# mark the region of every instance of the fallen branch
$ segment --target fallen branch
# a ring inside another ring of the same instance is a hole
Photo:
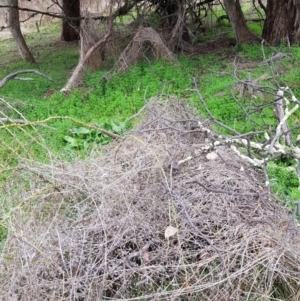
[[[3,123],[3,124],[5,123],[9,123],[11,126],[12,124],[15,125],[19,124],[26,125],[31,125],[31,123],[32,122],[21,119],[2,118],[0,118],[0,124]],[[50,128],[50,129],[54,130],[56,129],[45,124],[36,124],[39,126]]]
[[[109,30],[109,32],[105,34],[103,38],[101,39],[94,45],[88,50],[84,57],[80,58],[80,60],[73,73],[71,77],[64,88],[61,89],[60,92],[65,92],[65,93],[69,92],[72,88],[74,88],[78,86],[80,81],[83,74],[83,69],[85,64],[93,52],[100,47],[105,45],[106,41],[107,42],[111,35],[111,30]]]
[[[1,124],[0,129],[18,126],[34,126],[38,125],[43,126],[48,126],[44,124],[52,120],[58,120],[56,119],[65,120],[70,120],[85,127],[97,130],[105,135],[106,135],[114,139],[116,139],[120,138],[120,135],[114,133],[101,128],[95,124],[87,124],[81,121],[71,117],[67,116],[52,116],[43,120],[33,121],[27,121],[19,119],[15,120],[20,122],[13,122],[10,124],[2,125]],[[2,118],[2,119],[7,121],[5,122],[13,121],[13,119],[7,118]]]
[[[220,146],[225,146],[231,149],[238,157],[254,166],[259,167],[264,169],[266,177],[266,186],[269,187],[269,181],[265,169],[267,163],[283,156],[291,158],[295,160],[296,166],[295,171],[299,178],[300,173],[297,166],[300,159],[300,149],[297,145],[300,139],[299,134],[296,140],[292,142],[292,131],[298,127],[289,129],[287,120],[297,111],[300,106],[299,101],[289,87],[278,87],[276,100],[268,105],[275,105],[275,115],[277,119],[277,125],[273,128],[265,128],[255,140],[253,140],[253,132],[248,133],[241,135],[234,129],[217,120],[210,111],[203,98],[197,86],[197,84],[194,80],[195,89],[187,89],[190,91],[195,92],[198,96],[200,102],[213,123],[222,127],[233,134],[229,137],[218,135],[198,122],[198,125],[192,130],[203,132],[207,138],[205,144],[194,150],[193,154],[186,157],[178,162],[179,165],[193,159],[201,154],[213,151],[217,153]],[[248,113],[246,112],[247,119],[251,120]],[[235,73],[235,77],[241,82],[238,78]],[[284,96],[289,93],[289,97]]]
[[[33,73],[45,78],[50,81],[54,82],[54,80],[46,75],[36,70],[22,70],[10,74],[5,77],[5,78],[0,81],[0,88],[1,88],[10,80],[14,79],[21,80],[25,80],[21,78],[16,78],[18,75],[26,73]],[[28,80],[27,78],[26,80]]]
[[[285,57],[291,57],[292,55],[288,53],[284,53],[280,52],[267,59],[265,59],[262,64],[267,63],[269,63],[280,60]]]
[[[27,121],[22,119],[18,119],[4,118],[0,118],[0,123],[6,123],[10,122],[8,123],[22,124],[26,124],[29,122]]]
[[[289,90],[288,86],[287,88],[280,87],[278,91],[277,95],[279,99],[276,103],[276,107],[275,114],[279,122],[277,127],[276,128],[276,134],[273,139],[270,145],[270,153],[274,152],[273,151],[273,147],[277,140],[277,139],[283,135],[283,132],[287,132],[286,136],[283,136],[285,142],[286,139],[286,145],[291,145],[291,141],[290,132],[288,132],[288,130],[287,119],[300,107],[296,98],[292,93],[292,102],[296,103],[296,104],[290,111],[288,108],[289,103],[290,105],[290,101],[285,97],[284,96],[284,92]],[[286,107],[284,112],[283,110],[283,106],[282,99],[286,100],[285,101],[285,105]]]

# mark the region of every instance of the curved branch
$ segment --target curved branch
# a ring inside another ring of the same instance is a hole
[[[102,39],[101,39],[94,45],[88,50],[84,57],[81,58],[73,73],[71,77],[64,88],[63,88],[59,91],[62,92],[66,93],[76,86],[78,86],[78,83],[80,80],[84,66],[88,59],[95,50],[101,47],[103,47],[110,37],[111,35],[111,27],[110,30],[104,35]]]
[[[33,73],[45,78],[50,81],[54,82],[55,81],[46,75],[36,70],[22,70],[10,74],[6,76],[6,77],[1,80],[0,81],[0,88],[1,88],[10,80],[15,79],[19,79],[15,77],[19,76],[18,75],[26,73]],[[22,80],[21,78],[18,80]]]

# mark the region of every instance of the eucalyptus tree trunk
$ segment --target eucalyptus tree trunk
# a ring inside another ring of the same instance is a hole
[[[35,60],[26,43],[21,31],[20,27],[19,12],[17,6],[18,8],[18,0],[8,0],[8,4],[11,6],[8,11],[8,23],[10,30],[18,48],[20,54],[23,59],[29,62],[35,62]]]
[[[300,43],[300,0],[268,0],[267,4],[266,13],[266,20],[264,24],[263,32],[262,36],[266,41],[272,45],[277,45],[281,42],[294,43]]]
[[[80,21],[80,0],[63,0],[63,12],[65,17],[68,17],[65,19],[63,19],[62,25],[61,40],[63,41],[67,41],[67,42],[79,40],[80,34],[79,35]],[[75,18],[73,19],[70,18]]]
[[[232,27],[238,46],[239,45],[244,43],[249,44],[257,43],[260,39],[260,38],[250,31],[248,27],[243,13],[241,7],[239,0],[223,0],[226,11]]]

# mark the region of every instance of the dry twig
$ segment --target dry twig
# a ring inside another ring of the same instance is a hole
[[[246,300],[253,297],[269,300],[274,291],[280,292],[282,300],[297,295],[300,272],[299,236],[297,222],[293,220],[293,235],[290,235],[291,218],[284,208],[263,187],[264,175],[247,162],[242,160],[225,145],[218,148],[221,157],[209,161],[205,153],[196,151],[205,143],[206,132],[192,131],[196,123],[188,116],[195,116],[195,109],[190,105],[187,111],[175,97],[161,98],[151,100],[144,109],[144,116],[138,130],[106,148],[101,156],[72,164],[53,160],[48,164],[35,163],[23,160],[22,167],[7,184],[1,195],[1,213],[6,215],[5,224],[10,230],[0,258],[0,289],[2,300],[101,300],[106,298],[116,300],[177,300],[185,298],[199,300]],[[169,225],[176,229],[176,234],[165,239],[164,232]],[[7,213],[7,208],[15,209]]]

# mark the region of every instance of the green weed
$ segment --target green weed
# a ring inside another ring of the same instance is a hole
[[[271,186],[274,192],[279,196],[281,200],[285,201],[289,208],[293,208],[295,201],[300,199],[300,194],[299,185],[300,185],[298,176],[295,172],[293,167],[294,163],[293,160],[283,158],[273,163],[269,163],[267,169],[269,176]]]
[[[41,40],[42,34],[29,39],[39,63],[34,65],[19,61],[9,64],[0,70],[0,78],[11,72],[23,69],[37,69],[54,79],[54,83],[32,74],[32,81],[11,81],[1,89],[1,96],[12,105],[15,111],[4,104],[0,104],[0,111],[12,118],[25,118],[30,121],[45,120],[52,116],[69,116],[74,120],[61,118],[52,119],[46,123],[47,127],[38,126],[25,128],[18,126],[7,129],[2,127],[0,154],[3,166],[15,165],[22,156],[33,158],[37,160],[47,160],[47,152],[51,151],[57,155],[69,159],[87,155],[95,143],[102,144],[108,142],[107,137],[103,137],[99,132],[85,128],[84,124],[109,124],[113,119],[117,126],[139,110],[149,98],[159,94],[173,94],[184,100],[195,103],[200,109],[202,116],[208,117],[196,94],[189,90],[195,88],[195,81],[208,108],[216,118],[242,133],[257,130],[261,127],[268,127],[276,122],[273,111],[273,107],[270,106],[252,114],[255,124],[246,116],[245,112],[249,112],[254,105],[262,105],[273,98],[252,97],[252,93],[239,95],[234,83],[232,60],[222,60],[218,57],[211,55],[202,55],[193,59],[183,56],[178,59],[178,63],[174,64],[163,60],[152,62],[145,61],[131,67],[127,73],[116,76],[108,82],[102,79],[107,70],[95,72],[86,71],[82,88],[72,91],[68,96],[57,92],[64,86],[79,58],[78,46],[74,44],[56,42],[50,38],[57,35],[58,25],[53,25],[49,30],[50,43],[39,49],[34,48]],[[250,61],[262,61],[264,57],[262,53],[261,45],[246,46],[242,45],[241,50],[238,54],[239,59]],[[289,197],[298,197],[295,185],[291,190],[286,176],[271,168],[271,179],[279,178],[283,186],[280,187],[272,180],[278,191],[290,192]],[[257,78],[266,72],[266,66],[258,66],[250,70],[238,71],[239,77],[243,79]],[[297,69],[289,69],[282,78],[282,82],[287,82],[298,93],[297,80],[299,76]],[[300,52],[296,46],[290,50],[281,44],[277,51],[290,51],[294,57],[284,59],[283,64],[292,66],[294,61],[300,57]],[[267,58],[274,53],[274,48],[265,47],[264,52]],[[221,10],[214,13],[215,18],[223,14]],[[263,84],[272,86],[269,80],[264,80]],[[276,63],[275,67],[280,71],[280,64]],[[222,133],[226,133],[225,129],[218,128]],[[153,15],[153,23],[157,21]],[[234,94],[237,100],[233,99]]]
[[[262,34],[263,27],[263,23],[257,22],[248,22],[247,24],[251,32],[252,32],[258,35],[259,36],[263,35]]]
[[[112,139],[112,138],[95,129],[92,129],[84,127],[76,127],[69,130],[71,135],[64,135],[64,139],[67,143],[65,149],[73,149],[82,150],[82,149],[86,152],[95,144],[105,145],[109,143]],[[117,134],[121,134],[125,132],[126,128],[126,123],[124,122],[117,124],[112,120],[109,122],[104,122],[99,124],[95,124],[95,126],[113,133]]]

